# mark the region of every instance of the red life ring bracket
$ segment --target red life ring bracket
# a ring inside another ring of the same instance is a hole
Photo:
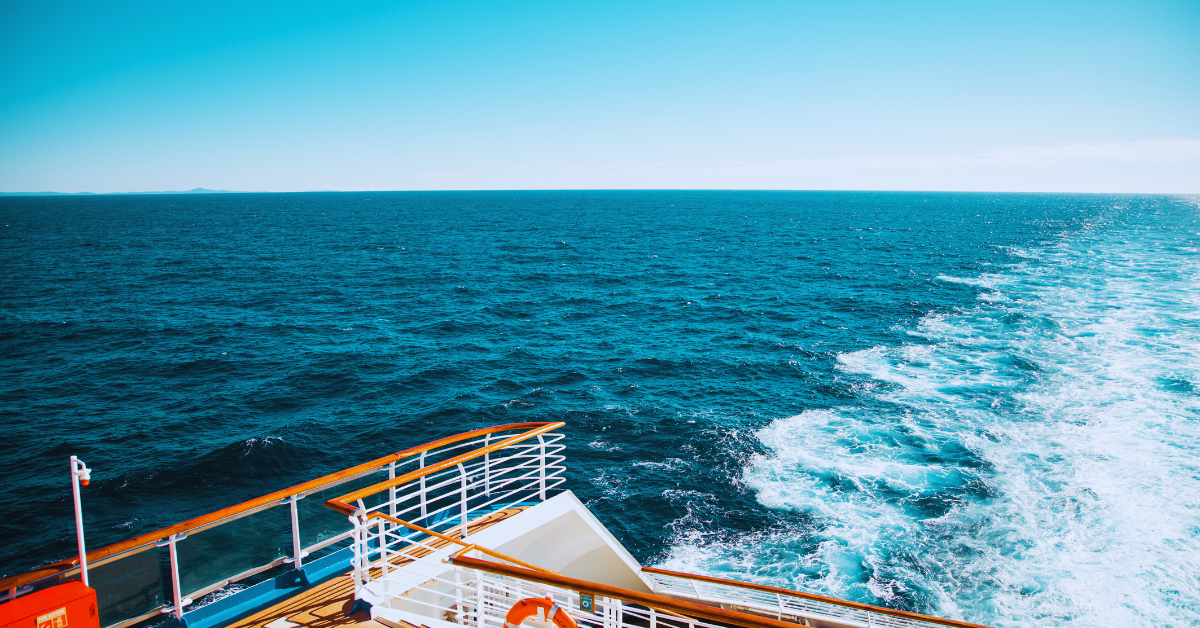
[[[578,628],[577,623],[566,611],[555,603],[549,597],[544,598],[526,598],[519,601],[510,609],[506,616],[505,623],[506,628],[519,628],[525,620],[536,617],[540,621],[544,622],[548,621],[553,623],[558,628]]]

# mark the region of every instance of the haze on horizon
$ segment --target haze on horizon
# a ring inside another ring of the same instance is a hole
[[[1044,2],[662,3],[449,2],[263,3],[4,3],[0,17],[0,192],[108,192],[205,188],[235,190],[625,189],[640,188],[1042,191],[1200,193],[1200,4],[1193,1]]]

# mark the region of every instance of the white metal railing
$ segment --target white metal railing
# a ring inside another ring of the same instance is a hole
[[[377,579],[371,586],[380,597],[380,610],[376,611],[384,619],[401,619],[420,626],[423,618],[440,619],[475,628],[505,628],[507,613],[517,601],[527,598],[548,598],[569,614],[581,628],[730,628],[725,626],[602,596],[594,596],[592,611],[580,609],[580,591],[456,566],[446,562],[445,558],[455,550],[430,544],[427,539],[410,544],[421,551],[408,550],[411,561],[392,566],[391,577]],[[389,569],[376,560],[377,569]],[[389,611],[400,612],[398,616],[389,616]],[[467,556],[479,550],[467,550]]]
[[[438,531],[464,523],[493,509],[542,500],[563,481],[562,434],[551,432],[562,423],[518,423],[469,432],[410,449],[87,553],[86,567],[91,586],[97,590],[100,622],[104,628],[124,628],[167,613],[181,619],[204,595],[275,568],[304,568],[310,554],[331,553],[362,535],[345,518],[323,507],[328,497],[360,486],[418,474],[420,480],[392,487],[373,499],[368,511],[410,518]],[[83,575],[80,565],[69,560],[0,581],[0,603]],[[483,451],[514,437],[528,440],[494,451]],[[462,464],[427,474],[421,472],[460,458]]]
[[[728,609],[771,617],[784,621],[800,621],[804,619],[832,622],[851,626],[889,628],[944,628],[954,622],[938,622],[886,614],[859,607],[796,596],[685,577],[643,571],[643,575],[651,579],[657,594],[684,598],[720,604]]]
[[[594,610],[589,612],[579,608],[580,595],[577,591],[505,576],[500,576],[473,570],[463,570],[459,577],[476,586],[475,590],[464,596],[463,605],[468,614],[468,624],[480,628],[503,628],[508,610],[519,600],[532,597],[543,598],[548,597],[566,611],[583,628],[727,628],[729,627],[625,602],[620,599],[598,596],[594,597]]]
[[[728,628],[728,624],[716,624],[654,608],[616,598],[596,596],[591,612],[579,609],[580,591],[450,563],[453,555],[470,556],[485,553],[504,562],[546,573],[543,569],[471,543],[471,533],[499,512],[547,500],[549,492],[564,482],[562,434],[548,432],[471,459],[452,459],[435,471],[396,484],[354,494],[358,508],[352,516],[354,553],[352,568],[356,597],[377,606],[383,619],[391,612],[398,613],[397,619],[419,626],[425,617],[477,628],[504,628],[507,611],[520,599],[548,596],[585,628]],[[944,628],[969,624],[903,613],[799,593],[767,591],[748,585],[642,571],[660,600],[679,598],[740,613],[745,626],[763,625],[755,617],[803,625],[846,626],[866,628]],[[388,495],[368,505],[371,495]],[[472,443],[487,448],[488,440]]]
[[[469,544],[471,522],[515,507],[530,506],[546,500],[565,479],[563,434],[550,432],[502,448],[379,491],[374,504],[368,505],[369,497],[356,500],[357,509],[351,516],[354,556],[352,570],[356,594],[372,581],[387,580],[398,564],[405,564],[424,554],[444,556]],[[488,435],[463,446],[486,447],[496,442],[496,436]],[[442,539],[387,519],[402,520],[437,533]]]
[[[97,590],[101,625],[107,628],[123,628],[163,614],[181,618],[195,600],[231,584],[287,564],[299,569],[305,557],[352,538],[353,529],[319,530],[316,538],[302,544],[302,529],[305,525],[322,526],[299,516],[300,499],[393,469],[405,462],[391,462],[384,465],[314,485],[285,497],[252,505],[246,508],[234,507],[219,512],[217,517],[207,515],[163,530],[161,534],[151,533],[89,553],[86,563],[69,566],[5,589],[0,597],[0,604],[36,590],[90,574],[88,584]],[[233,543],[201,557],[193,556],[190,564],[181,558],[179,548],[188,539],[235,523],[243,526],[238,532],[261,532],[265,536],[287,534],[287,551],[264,557],[262,561],[246,564],[243,555],[258,549]],[[200,560],[212,575],[211,579],[185,588],[181,569],[193,569]],[[162,551],[165,560],[144,561],[145,552]],[[221,569],[226,563],[239,566],[234,570]]]

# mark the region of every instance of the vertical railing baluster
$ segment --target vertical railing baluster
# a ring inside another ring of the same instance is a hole
[[[460,463],[457,466],[459,470],[461,479],[460,488],[460,495],[461,527],[460,538],[465,541],[468,536],[468,480],[464,464]]]
[[[396,505],[397,488],[393,486],[389,488],[389,515],[393,517],[397,516],[397,503]],[[396,462],[392,462],[389,466],[389,470],[388,479],[391,480],[395,479]]]
[[[419,479],[419,491],[420,509],[423,525],[428,515],[427,510],[426,487],[426,478],[423,474]],[[426,452],[422,452],[419,461],[419,468],[425,468]]]
[[[540,492],[540,501],[546,501],[546,468],[547,464],[546,457],[546,444],[542,435],[538,435],[539,449]]]
[[[389,573],[388,566],[388,561],[386,547],[386,540],[385,521],[381,518],[378,524],[379,546],[381,562],[381,568],[382,572],[381,579],[386,579]]]
[[[476,582],[476,609],[477,617],[476,628],[484,628],[485,616],[484,618],[485,600],[485,596],[483,574],[480,570],[475,570]]]
[[[780,594],[775,594],[777,601],[778,608],[777,619],[782,621],[783,617],[783,598]]]

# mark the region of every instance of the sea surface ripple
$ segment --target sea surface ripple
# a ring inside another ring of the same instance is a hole
[[[13,197],[0,199],[0,470],[0,575],[12,575],[71,554],[74,541],[65,457],[77,454],[96,470],[85,498],[91,547],[129,537],[435,438],[499,422],[566,420],[571,486],[642,562],[771,584],[1000,626],[1200,625],[1200,341],[1200,203],[1193,197],[1007,194],[630,191],[244,194],[177,196]]]

